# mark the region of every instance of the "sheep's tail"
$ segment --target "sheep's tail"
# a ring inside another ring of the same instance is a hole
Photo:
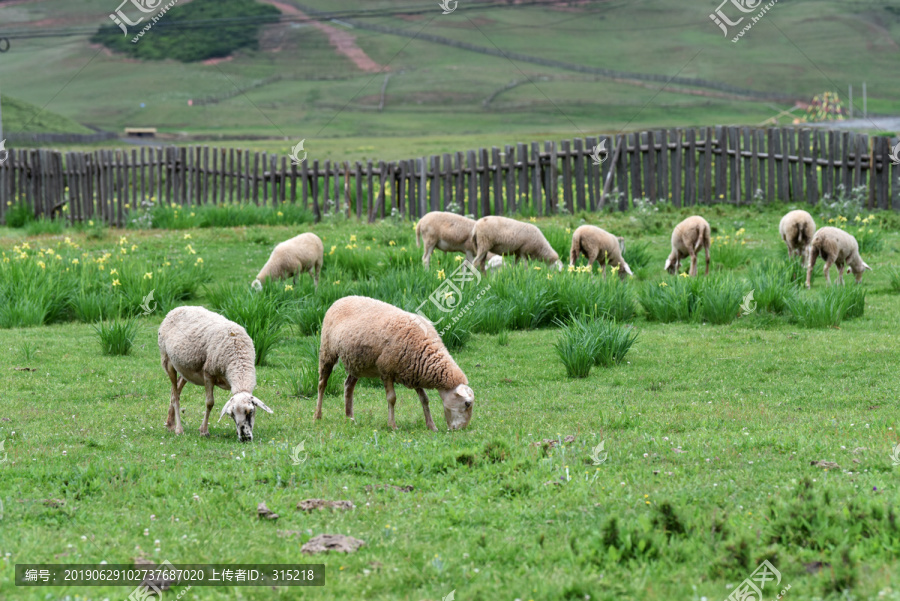
[[[796,238],[798,242],[805,245],[809,243],[810,239],[810,235],[807,231],[807,222],[801,222],[796,224],[795,224],[797,229]]]
[[[694,245],[694,252],[708,244],[708,233],[703,226],[698,226],[697,231],[697,236]]]
[[[573,237],[570,252],[570,264],[574,264],[577,260],[580,253],[580,235],[576,233]]]
[[[420,221],[416,223],[415,230],[416,239],[416,243],[417,249],[420,245],[420,227],[421,219]]]

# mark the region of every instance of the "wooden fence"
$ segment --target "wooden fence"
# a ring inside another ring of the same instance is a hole
[[[847,190],[866,185],[869,208],[900,210],[900,165],[893,164],[889,154],[896,140],[841,131],[819,129],[720,127],[661,130],[551,142],[510,145],[392,162],[340,162],[308,160],[297,166],[287,156],[208,146],[149,148],[84,152],[13,149],[0,167],[0,221],[11,204],[24,201],[40,218],[64,214],[72,221],[99,219],[116,226],[124,225],[129,211],[147,200],[168,205],[195,205],[237,203],[274,206],[284,203],[301,203],[319,219],[327,212],[342,212],[372,221],[393,211],[414,219],[429,211],[449,209],[476,216],[521,212],[542,215],[582,210],[627,209],[632,198],[668,201],[679,207],[719,203],[746,204],[755,200],[818,203],[826,193],[834,196],[840,184]],[[590,156],[594,147],[604,141],[607,152],[598,166]]]

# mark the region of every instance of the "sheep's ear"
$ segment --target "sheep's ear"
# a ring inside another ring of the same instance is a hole
[[[668,271],[670,269],[672,262],[672,261],[671,257],[668,257],[665,263],[664,270]]]
[[[863,263],[864,270],[872,271],[872,269],[869,265],[864,262]]]
[[[619,236],[618,238],[617,236],[618,244],[620,249],[620,253],[624,254],[625,252],[625,241],[624,237]]]
[[[470,401],[474,400],[474,392],[469,386],[461,384],[456,388],[455,392],[466,400]]]
[[[271,414],[274,411],[267,406],[259,399],[253,396],[251,399],[252,404],[258,407]]]
[[[231,397],[224,405],[218,421],[220,422],[223,416],[227,413],[231,416],[233,411],[232,406],[234,397]]]

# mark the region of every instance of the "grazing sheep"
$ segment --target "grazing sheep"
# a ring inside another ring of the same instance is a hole
[[[466,217],[450,212],[433,211],[422,217],[416,225],[416,245],[419,246],[421,239],[424,243],[425,250],[422,261],[426,268],[430,267],[430,261],[433,250],[436,248],[445,252],[464,252],[467,260],[471,263],[474,258],[476,250],[472,237],[472,232],[475,225],[475,221]],[[496,255],[489,253],[488,262]]]
[[[257,291],[262,290],[262,284],[267,278],[280,279],[292,277],[295,286],[298,282],[298,273],[308,271],[313,278],[315,286],[318,286],[319,276],[323,263],[324,247],[320,238],[315,233],[304,233],[277,245],[271,254],[268,260],[251,285]]]
[[[173,384],[166,427],[178,434],[184,433],[181,423],[180,394],[187,381],[206,388],[206,413],[199,433],[209,437],[208,425],[210,413],[214,405],[214,386],[231,391],[231,396],[223,407],[219,420],[227,413],[234,419],[240,442],[251,441],[256,408],[272,413],[271,409],[252,394],[256,384],[254,344],[244,328],[220,315],[201,307],[185,307],[175,308],[167,314],[159,329],[158,338],[162,366]]]
[[[681,222],[674,228],[671,239],[672,250],[666,261],[664,269],[671,274],[677,273],[680,267],[680,261],[690,255],[691,263],[689,275],[693,277],[697,275],[697,251],[702,247],[705,251],[706,266],[705,275],[709,275],[711,234],[710,224],[700,216],[691,216]]]
[[[816,226],[812,217],[808,212],[801,210],[793,210],[786,214],[781,220],[779,226],[779,232],[788,249],[789,256],[799,255],[805,264],[808,252],[808,247],[816,230]]]
[[[601,228],[590,225],[583,225],[576,229],[573,235],[570,253],[570,265],[574,265],[580,255],[584,254],[588,261],[588,266],[592,265],[595,260],[599,260],[603,267],[603,275],[606,276],[606,268],[609,263],[619,268],[619,276],[623,279],[633,274],[630,268],[621,255],[625,252],[624,238],[614,236]]]
[[[472,235],[476,248],[475,266],[483,271],[486,258],[490,252],[500,255],[515,254],[517,265],[521,258],[536,258],[561,271],[562,266],[557,253],[550,245],[539,229],[534,225],[499,216],[489,216],[481,218],[477,221],[472,231]]]
[[[395,429],[394,408],[396,397],[393,384],[398,383],[416,391],[421,401],[428,429],[437,430],[431,416],[425,389],[437,389],[443,402],[445,419],[451,430],[464,428],[471,419],[474,394],[465,375],[453,360],[433,326],[421,317],[378,300],[359,296],[350,296],[338,300],[327,311],[322,324],[319,364],[318,400],[314,419],[321,419],[324,392],[334,365],[341,360],[348,374],[344,385],[345,411],[347,417],[353,418],[353,390],[360,377],[376,377],[382,379],[386,390],[389,412],[389,426]]]
[[[832,227],[823,227],[816,232],[812,239],[809,252],[809,259],[807,271],[806,287],[810,289],[812,270],[819,255],[825,260],[824,273],[827,282],[830,286],[830,268],[834,263],[838,268],[838,282],[843,285],[843,271],[844,265],[848,265],[847,273],[853,272],[857,283],[861,281],[864,272],[872,269],[862,259],[859,253],[858,243],[854,236],[838,228]]]

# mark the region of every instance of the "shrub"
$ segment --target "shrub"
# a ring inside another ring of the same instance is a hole
[[[833,327],[839,326],[843,319],[861,316],[864,312],[865,290],[857,286],[850,285],[844,286],[834,285],[822,290],[788,301],[787,305],[793,321],[804,327],[812,328]]]
[[[132,318],[127,320],[101,321],[92,327],[98,335],[100,342],[103,355],[118,356],[128,355],[134,343],[138,328],[138,324],[136,318]]]

